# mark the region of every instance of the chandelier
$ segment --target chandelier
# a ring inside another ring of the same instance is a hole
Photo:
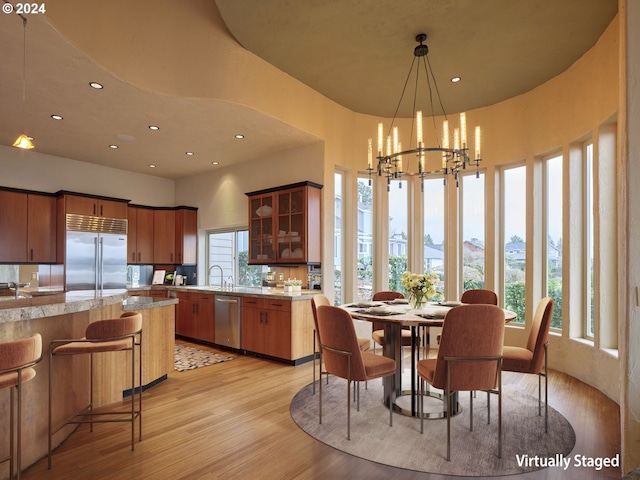
[[[22,103],[23,132],[27,131],[26,130],[25,126],[26,122],[26,53],[26,35],[27,19],[21,15],[23,23],[23,56]],[[22,132],[12,145],[15,147],[25,149],[34,149],[32,138]]]
[[[457,187],[459,183],[459,176],[467,167],[475,164],[477,177],[479,177],[480,149],[480,126],[475,126],[475,154],[472,160],[468,153],[466,113],[460,113],[459,126],[451,132],[448,120],[428,57],[428,46],[422,43],[428,38],[426,34],[422,33],[414,37],[419,44],[414,49],[414,56],[392,121],[385,140],[383,122],[378,123],[377,136],[377,165],[374,166],[373,143],[372,139],[368,139],[368,163],[369,185],[374,171],[379,176],[386,177],[388,191],[392,179],[399,179],[404,176],[420,176],[421,190],[424,191],[424,178],[428,175],[443,175],[445,186],[448,174],[454,177]],[[441,139],[435,129],[435,146],[427,146],[424,141],[423,132],[423,110],[416,110],[417,97],[420,81],[421,66],[424,71],[432,120],[435,126],[434,93],[444,119]],[[403,151],[399,136],[399,130],[395,123],[407,87],[415,67],[415,84],[410,144],[413,140],[414,125],[416,133],[415,147]],[[412,172],[409,164],[414,157],[417,165]],[[427,168],[427,165],[433,165],[434,161],[439,168]],[[454,144],[450,145],[451,136]]]

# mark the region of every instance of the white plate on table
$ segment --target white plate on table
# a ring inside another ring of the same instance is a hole
[[[455,307],[463,305],[463,303],[458,301],[446,301],[444,302],[439,302],[438,304],[439,306],[448,307]]]

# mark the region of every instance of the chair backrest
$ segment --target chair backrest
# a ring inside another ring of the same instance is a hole
[[[437,388],[446,388],[447,377],[445,357],[477,357],[498,356],[502,355],[504,335],[504,313],[502,309],[496,306],[483,304],[464,305],[451,309],[445,316],[436,364],[433,385]],[[453,362],[450,367],[451,385],[451,390],[457,391],[476,390],[487,390],[495,388],[498,374],[497,362]]]
[[[317,310],[319,306],[329,306],[330,304],[329,299],[325,295],[317,294],[312,297],[311,304],[316,333],[317,338],[320,339],[319,333],[318,322]]]
[[[116,338],[137,333],[142,329],[142,314],[135,312],[124,312],[120,318],[113,319],[101,320],[91,323],[87,327],[85,333],[86,338],[92,340],[112,338]]]
[[[391,291],[380,291],[375,293],[374,294],[372,300],[375,301],[388,301],[393,300],[399,298],[405,298],[403,294],[399,292]]]
[[[348,378],[349,371],[347,355],[336,353],[326,347],[344,352],[350,352],[351,361],[351,380],[360,381],[365,381],[366,377],[364,365],[358,342],[354,324],[350,314],[341,308],[327,305],[317,307],[319,333],[323,347],[322,354],[326,370],[331,374],[343,378]]]
[[[393,291],[380,291],[373,294],[372,301],[389,301],[394,300],[400,298],[406,298],[402,293]],[[375,330],[384,330],[384,323],[380,322],[373,322],[372,329]]]
[[[42,352],[42,338],[40,334],[34,334],[32,337],[24,339],[7,342],[0,344],[0,371],[5,370],[17,369],[35,362],[41,358]]]
[[[482,289],[472,289],[464,292],[463,293],[460,300],[462,303],[473,304],[483,304],[498,305],[498,297],[496,293],[490,290]]]
[[[554,303],[553,299],[549,297],[544,297],[538,304],[534,317],[531,330],[529,334],[526,348],[533,353],[531,365],[531,373],[540,373],[543,367],[544,353],[544,345],[547,343],[549,330],[553,311]]]

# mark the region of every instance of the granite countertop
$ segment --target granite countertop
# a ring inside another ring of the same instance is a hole
[[[160,307],[178,304],[178,298],[160,298],[136,296],[129,296],[123,303],[123,310],[127,311],[136,310],[140,310]]]
[[[145,285],[147,286],[132,287],[127,290],[131,291],[162,290],[173,292],[187,292],[207,293],[232,296],[246,296],[272,298],[288,299],[293,301],[298,300],[308,300],[317,294],[321,294],[321,290],[312,290],[304,289],[299,293],[285,293],[282,287],[243,287],[223,288],[215,286],[182,286],[160,285]]]
[[[121,303],[128,298],[127,290],[122,289],[100,291],[94,290],[87,290],[53,293],[46,295],[39,295],[28,298],[11,299],[0,302],[0,323],[49,317],[89,310],[117,303]]]

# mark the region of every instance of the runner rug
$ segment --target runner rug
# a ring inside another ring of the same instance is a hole
[[[318,422],[318,387],[316,381],[316,395],[312,394],[312,384],[308,385],[296,394],[291,403],[290,410],[293,419],[300,428],[316,439],[334,448],[361,458],[387,465],[416,471],[458,476],[497,476],[521,473],[540,469],[552,462],[568,461],[576,440],[575,433],[568,420],[549,406],[549,433],[544,431],[544,414],[538,417],[538,399],[522,393],[511,387],[503,389],[503,447],[501,459],[497,457],[497,396],[491,395],[491,423],[487,424],[486,392],[478,392],[473,402],[474,431],[469,431],[469,392],[461,392],[459,400],[463,412],[452,419],[451,446],[451,461],[446,461],[446,419],[424,420],[424,434],[420,434],[420,419],[393,413],[393,426],[389,427],[389,412],[382,402],[382,383],[380,379],[368,382],[368,388],[360,387],[360,411],[356,411],[354,403],[351,409],[351,440],[347,440],[346,380],[330,377],[329,385],[323,384],[323,424]],[[442,409],[442,401],[430,398],[425,401],[425,411]]]
[[[175,347],[175,361],[174,368],[178,371],[183,371],[190,370],[231,360],[234,358],[201,350],[187,346],[176,344]]]

